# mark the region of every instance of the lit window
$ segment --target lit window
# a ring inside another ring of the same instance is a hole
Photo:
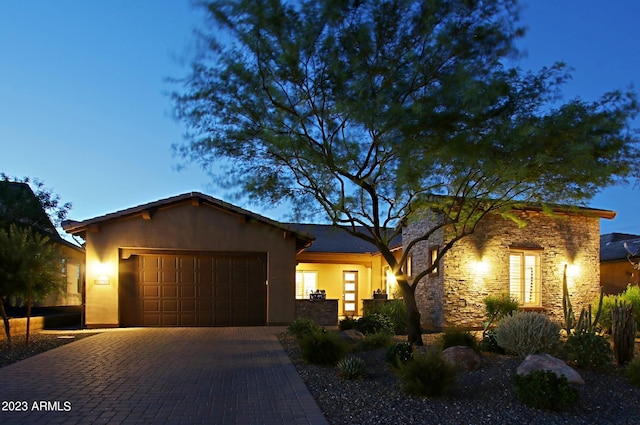
[[[317,285],[317,271],[296,271],[296,299],[308,299],[310,293],[315,292]]]
[[[510,254],[510,293],[511,297],[517,300],[523,306],[541,306],[540,256],[538,252],[528,251],[522,251],[518,252],[512,251]]]
[[[432,276],[437,276],[438,274],[437,259],[439,250],[437,246],[434,246],[429,248],[429,267],[430,267],[436,263],[436,267],[433,268],[429,275]]]

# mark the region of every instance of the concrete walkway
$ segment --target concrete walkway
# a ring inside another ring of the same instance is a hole
[[[328,424],[325,418],[274,335],[285,329],[276,327],[249,327],[245,328],[156,328],[112,330],[80,340],[0,369],[0,424],[277,424]]]

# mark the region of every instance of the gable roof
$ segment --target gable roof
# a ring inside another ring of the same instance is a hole
[[[640,256],[640,235],[620,233],[608,233],[600,236],[600,261],[610,261],[626,259],[629,255],[632,258]]]
[[[372,254],[380,252],[376,246],[350,234],[344,230],[332,225],[288,223],[289,226],[306,233],[312,235],[316,238],[314,244],[304,250],[305,252],[328,253]],[[402,243],[401,235],[397,235],[390,243],[391,248],[401,247]]]
[[[190,192],[129,208],[82,221],[65,220],[62,224],[63,229],[69,234],[78,235],[85,238],[86,231],[92,228],[98,227],[108,222],[136,216],[150,216],[159,210],[169,208],[181,204],[190,203],[196,205],[200,205],[205,204],[221,210],[226,211],[245,218],[246,221],[253,221],[267,225],[294,234],[296,238],[296,250],[299,251],[307,247],[313,242],[314,238],[309,235],[278,222],[228,203],[221,200],[199,192]]]

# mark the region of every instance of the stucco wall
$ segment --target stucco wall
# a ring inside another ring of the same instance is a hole
[[[599,267],[599,218],[574,215],[556,215],[552,217],[540,212],[527,211],[519,214],[526,226],[520,226],[514,222],[498,216],[491,216],[478,226],[476,233],[459,241],[442,259],[439,276],[422,279],[416,291],[416,296],[423,322],[426,327],[438,328],[455,326],[480,328],[484,319],[484,298],[490,294],[495,295],[509,292],[509,248],[534,248],[540,251],[542,298],[542,310],[555,320],[562,321],[562,282],[564,265],[571,266],[568,281],[571,300],[576,311],[596,299],[599,293],[600,272]],[[418,245],[413,251],[413,266],[417,273],[426,266],[428,246],[432,244],[442,245],[444,238],[441,232],[429,241]],[[410,225],[403,237],[405,245],[411,237],[432,224],[425,220]]]
[[[128,248],[184,250],[187,255],[188,251],[249,252],[267,252],[269,289],[269,323],[290,323],[295,317],[295,237],[274,227],[239,216],[206,204],[195,206],[188,202],[153,212],[149,220],[139,216],[111,221],[102,225],[95,231],[87,231],[87,297],[86,320],[88,326],[118,326],[118,267],[121,248]],[[102,274],[109,277],[109,285],[96,284]]]

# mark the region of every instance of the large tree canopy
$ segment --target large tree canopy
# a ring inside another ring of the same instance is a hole
[[[397,275],[413,325],[408,339],[419,343],[419,317],[414,298],[415,287],[428,270],[408,282],[400,270],[415,243],[429,238],[435,227],[412,241],[403,241],[406,248],[400,261],[394,258],[388,244],[407,222],[430,210],[440,212],[452,236],[438,255],[443,255],[456,240],[472,232],[480,219],[492,211],[507,214],[511,208],[526,202],[582,204],[600,189],[630,176],[638,159],[637,139],[628,126],[638,109],[634,93],[612,92],[591,103],[578,99],[557,103],[561,87],[570,76],[561,62],[532,73],[508,65],[517,55],[513,42],[524,33],[519,26],[516,0],[351,1],[341,0],[283,2],[279,0],[223,0],[202,3],[211,19],[201,33],[203,47],[174,97],[176,114],[189,128],[188,142],[177,149],[184,159],[201,163],[223,187],[234,187],[249,198],[272,205],[289,200],[297,213],[312,213],[376,245]]]

